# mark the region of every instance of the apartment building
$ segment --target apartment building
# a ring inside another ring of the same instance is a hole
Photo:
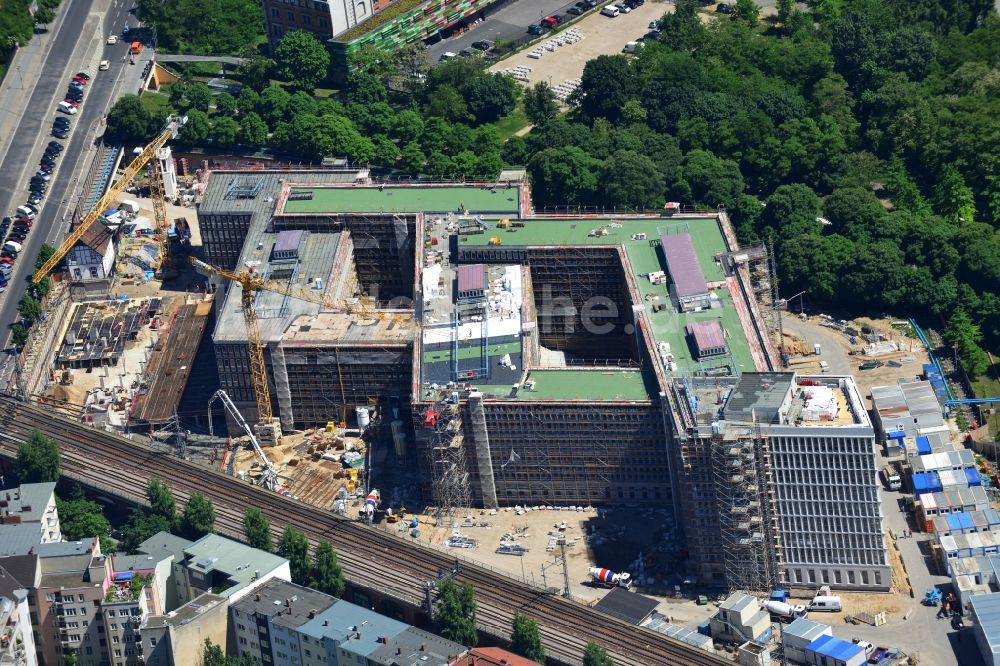
[[[230,624],[238,657],[248,656],[268,665],[281,666],[344,666],[360,664],[367,666],[446,666],[467,652],[465,647],[365,608],[292,583],[274,580],[257,588],[252,594],[233,604],[230,610]]]
[[[0,666],[37,666],[38,662],[31,622],[28,600],[29,590],[8,571],[0,566]]]
[[[37,525],[40,536],[39,543],[59,542],[62,538],[57,508],[56,509],[55,483],[38,483],[34,484],[24,484],[18,487],[0,491],[0,534],[5,526],[23,524]]]

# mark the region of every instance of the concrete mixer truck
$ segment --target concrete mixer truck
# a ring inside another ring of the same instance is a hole
[[[616,586],[631,590],[632,580],[629,573],[617,573],[605,568],[592,567],[589,571],[594,583],[598,585],[611,588]]]

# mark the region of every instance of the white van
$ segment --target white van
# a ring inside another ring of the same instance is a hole
[[[617,7],[613,6],[607,6],[602,9],[600,13],[603,15],[614,18],[619,16],[620,11]]]
[[[17,213],[26,217],[30,220],[34,219],[36,214],[35,211],[31,209],[26,206],[22,205],[17,207],[16,210]]]
[[[817,596],[805,607],[809,611],[832,612],[839,612],[843,609],[840,596]]]
[[[453,52],[447,51],[442,53],[439,59],[439,62],[445,62],[452,59],[456,58],[457,54]]]
[[[66,114],[72,115],[76,114],[77,110],[74,106],[64,101],[58,102],[57,110]]]
[[[628,41],[625,45],[622,52],[626,54],[633,54],[642,47],[642,42],[634,41]]]

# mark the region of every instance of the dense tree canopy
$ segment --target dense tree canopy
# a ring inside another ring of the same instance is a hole
[[[438,598],[434,616],[436,632],[446,638],[461,644],[473,646],[478,643],[478,634],[476,626],[476,604],[474,591],[470,583],[463,583],[460,587],[453,580],[449,579],[438,586]]]
[[[213,503],[200,493],[194,492],[190,496],[183,512],[178,519],[178,527],[182,536],[191,540],[196,540],[214,531],[215,513]]]
[[[31,431],[27,439],[19,445],[14,466],[20,483],[56,482],[59,478],[60,472],[60,452],[57,442],[38,431]]]
[[[330,55],[326,48],[312,33],[301,30],[295,30],[286,34],[280,41],[274,53],[277,64],[277,74],[283,79],[302,89],[311,90],[326,77],[330,61]]]
[[[313,575],[309,586],[330,595],[339,597],[343,594],[345,586],[343,571],[334,548],[329,541],[323,540],[318,543],[314,553],[313,566]]]
[[[57,499],[57,508],[61,532],[64,540],[69,541],[79,541],[99,537],[101,541],[102,552],[111,552],[110,544],[108,538],[111,527],[110,523],[104,515],[102,507],[97,503],[86,498],[79,484],[75,483],[66,499]]]
[[[311,569],[309,554],[309,543],[306,535],[291,526],[287,526],[278,542],[277,554],[289,560],[292,582],[302,585],[309,585]]]
[[[191,0],[137,0],[136,14],[144,24],[156,27],[159,46],[170,51],[206,55],[234,55],[242,53],[248,43],[252,43],[263,37],[264,29],[262,5],[252,0],[215,0],[209,4]]]
[[[526,658],[541,663],[545,663],[545,653],[541,642],[538,625],[533,619],[521,613],[515,613],[512,622],[511,651]]]

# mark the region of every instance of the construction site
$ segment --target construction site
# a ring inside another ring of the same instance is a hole
[[[612,542],[592,514],[632,506],[657,515],[668,550],[639,546],[622,568],[653,559],[660,569],[685,567],[704,586],[764,590],[779,583],[884,591],[891,583],[874,475],[873,431],[853,380],[845,375],[781,371],[807,343],[785,334],[768,247],[739,248],[725,211],[682,213],[674,205],[655,215],[545,217],[534,214],[524,171],[505,171],[492,183],[379,184],[366,169],[200,171],[186,180],[165,148],[170,128],[136,157],[39,275],[73,252],[81,275],[69,274],[73,293],[52,332],[47,400],[75,407],[81,418],[114,429],[146,431],[186,457],[326,509],[397,523],[404,505],[425,530],[417,537],[449,548],[476,510],[526,515],[540,507],[572,507],[594,523],[580,529],[579,543]],[[219,389],[207,402],[208,435],[184,432],[177,411],[208,328]],[[851,473],[819,491],[799,471],[804,451],[850,461]],[[853,514],[833,512],[811,526],[808,507],[850,497]],[[100,263],[107,296],[84,281],[94,274],[83,260]],[[826,530],[852,532],[851,541],[829,541]],[[703,546],[688,553],[681,544],[681,524],[688,540]],[[587,562],[610,554],[589,548]],[[503,532],[517,535],[516,520]]]

